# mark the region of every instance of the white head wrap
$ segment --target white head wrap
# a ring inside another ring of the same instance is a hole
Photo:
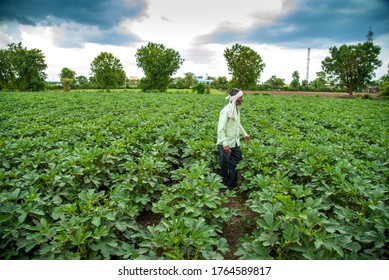
[[[232,104],[231,109],[228,115],[228,117],[232,118],[236,120],[237,116],[237,107],[236,102],[239,98],[243,96],[243,92],[241,91],[239,91],[236,95],[232,96],[229,95],[225,98],[228,99],[229,99]]]

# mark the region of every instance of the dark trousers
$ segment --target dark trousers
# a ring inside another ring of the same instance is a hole
[[[238,179],[236,167],[242,158],[240,147],[236,146],[235,148],[231,148],[231,152],[230,153],[224,152],[223,146],[222,145],[218,145],[219,164],[220,170],[219,169],[219,174],[223,179],[223,184],[229,188],[233,188],[237,187],[237,179]]]

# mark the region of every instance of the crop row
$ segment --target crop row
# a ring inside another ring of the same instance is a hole
[[[260,134],[246,152],[247,160],[240,165],[243,177],[243,188],[249,191],[247,206],[258,214],[257,227],[251,235],[242,240],[237,255],[244,258],[269,259],[379,259],[389,257],[387,248],[389,223],[388,206],[388,183],[389,173],[388,124],[389,108],[387,103],[373,102],[316,99],[303,100],[295,97],[294,99],[277,100],[276,104],[254,103],[247,118],[257,120],[253,125]],[[256,112],[265,112],[260,117]]]

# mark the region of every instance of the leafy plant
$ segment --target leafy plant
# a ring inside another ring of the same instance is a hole
[[[354,100],[300,97],[247,96],[241,112],[243,124],[252,137],[251,145],[242,144],[243,159],[240,163],[240,188],[234,192],[221,193],[220,178],[217,174],[217,151],[215,147],[215,120],[226,101],[218,95],[170,94],[86,93],[18,93],[0,94],[0,259],[221,259],[228,254],[244,259],[386,259],[388,255],[388,181],[389,177],[387,131],[388,100]],[[227,208],[227,202],[236,195],[247,196],[246,207],[256,213],[253,228],[240,239],[235,253],[223,237],[232,217],[244,217],[244,210]]]

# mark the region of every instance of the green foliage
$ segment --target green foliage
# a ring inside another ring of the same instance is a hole
[[[69,91],[74,85],[76,76],[76,72],[66,67],[62,69],[60,74],[59,75],[61,82],[62,85],[64,89],[64,91]]]
[[[248,89],[255,88],[256,84],[259,79],[262,72],[265,66],[260,55],[250,48],[246,46],[241,45],[237,43],[230,48],[226,48],[224,52],[224,56],[227,62],[229,72],[232,76],[231,84],[231,88],[235,87],[243,89]]]
[[[355,91],[367,86],[372,80],[374,76],[374,70],[381,66],[383,62],[378,59],[381,48],[370,42],[365,42],[354,45],[343,45],[338,48],[336,46],[329,48],[330,56],[325,58],[322,62],[322,69],[328,74],[330,79],[337,83],[342,87],[346,87],[350,95]]]
[[[222,259],[231,249],[222,234],[232,217],[242,215],[243,210],[227,208],[226,203],[236,192],[220,193],[220,178],[217,174],[217,152],[215,148],[215,128],[219,112],[226,101],[218,95],[168,94],[90,93],[56,93],[1,93],[0,101],[0,259]],[[246,96],[242,111],[243,124],[253,138],[250,145],[242,144],[243,159],[240,164],[240,191],[248,195],[246,206],[257,214],[254,229],[239,240],[235,256],[243,259],[385,259],[388,255],[388,181],[389,177],[387,131],[388,100],[362,100],[260,96]]]
[[[228,222],[234,213],[221,205],[227,202],[227,196],[220,196],[220,189],[223,187],[220,182],[220,177],[210,170],[207,162],[200,161],[195,163],[189,167],[181,168],[176,171],[172,172],[172,180],[180,182],[172,186],[164,186],[162,189],[163,193],[159,200],[153,204],[153,212],[160,213],[163,217],[160,223],[154,226],[149,226],[148,231],[145,236],[145,241],[141,245],[147,251],[158,252],[159,255],[168,257],[171,259],[223,259],[223,255],[229,250],[226,240],[218,235],[221,230],[223,222]]]
[[[212,87],[217,89],[226,90],[228,89],[228,81],[226,77],[224,76],[220,76],[215,79],[214,80],[212,83]]]
[[[207,85],[203,83],[198,83],[197,85],[192,87],[192,91],[200,94],[206,94],[204,93],[210,94],[210,89],[209,85]]]
[[[0,50],[0,89],[6,89],[18,91],[39,91],[44,89],[46,75],[44,71],[47,67],[45,61],[45,57],[41,50],[35,49],[28,50],[23,47],[21,43],[16,44],[12,43],[8,45],[8,49]]]
[[[311,87],[316,91],[327,91],[326,86],[327,80],[326,73],[323,71],[321,71],[316,73],[317,74],[317,78],[311,82]]]
[[[85,77],[85,76],[79,75],[81,76],[76,76],[75,78],[75,82],[77,86],[77,88],[79,88],[84,89],[88,87],[88,82],[89,84],[88,78]]]
[[[156,90],[164,92],[167,90],[170,78],[174,73],[176,73],[184,61],[178,52],[170,48],[166,48],[163,44],[158,44],[150,42],[146,45],[137,50],[136,55],[137,66],[142,69],[146,77],[142,78],[140,82],[142,91],[147,92],[145,91]]]
[[[120,83],[124,83],[125,77],[125,73],[122,65],[119,59],[115,57],[110,53],[102,52],[92,61],[91,66],[91,71],[95,78],[98,85],[102,88],[106,90],[117,88]]]
[[[271,78],[264,83],[267,85],[268,85],[268,88],[266,89],[277,90],[281,90],[285,85],[284,79],[278,78],[274,75]]]
[[[381,81],[379,85],[379,91],[381,96],[389,96],[389,75],[385,75],[380,79]]]
[[[380,95],[385,96],[389,96],[389,81],[385,81],[381,83],[379,87]]]
[[[251,106],[245,110],[245,118],[254,121],[246,123],[245,128],[250,131],[257,131],[245,152],[246,158],[239,166],[242,172],[242,188],[249,193],[249,199],[246,204],[259,215],[255,231],[241,239],[236,255],[244,259],[386,259],[389,250],[384,245],[389,241],[384,229],[387,225],[388,217],[388,146],[384,132],[389,130],[385,119],[388,112],[388,103],[365,100],[359,100],[352,102],[337,99],[293,98],[272,98],[268,101],[262,98],[258,104],[246,99]]]
[[[197,80],[195,74],[190,72],[186,72],[188,73],[184,73],[183,83],[185,88],[189,89],[192,86],[196,84]]]
[[[300,80],[299,82],[300,76],[298,72],[299,71],[294,71],[292,74],[292,83],[291,81],[290,85],[293,91],[294,90],[299,90],[300,84]]]
[[[76,78],[76,73],[75,71],[70,69],[66,67],[62,69],[60,75],[59,73],[59,77],[62,81],[63,78],[74,79]]]
[[[71,88],[74,83],[74,79],[68,78],[62,78],[61,81],[61,83],[64,89],[64,91],[70,91]]]

